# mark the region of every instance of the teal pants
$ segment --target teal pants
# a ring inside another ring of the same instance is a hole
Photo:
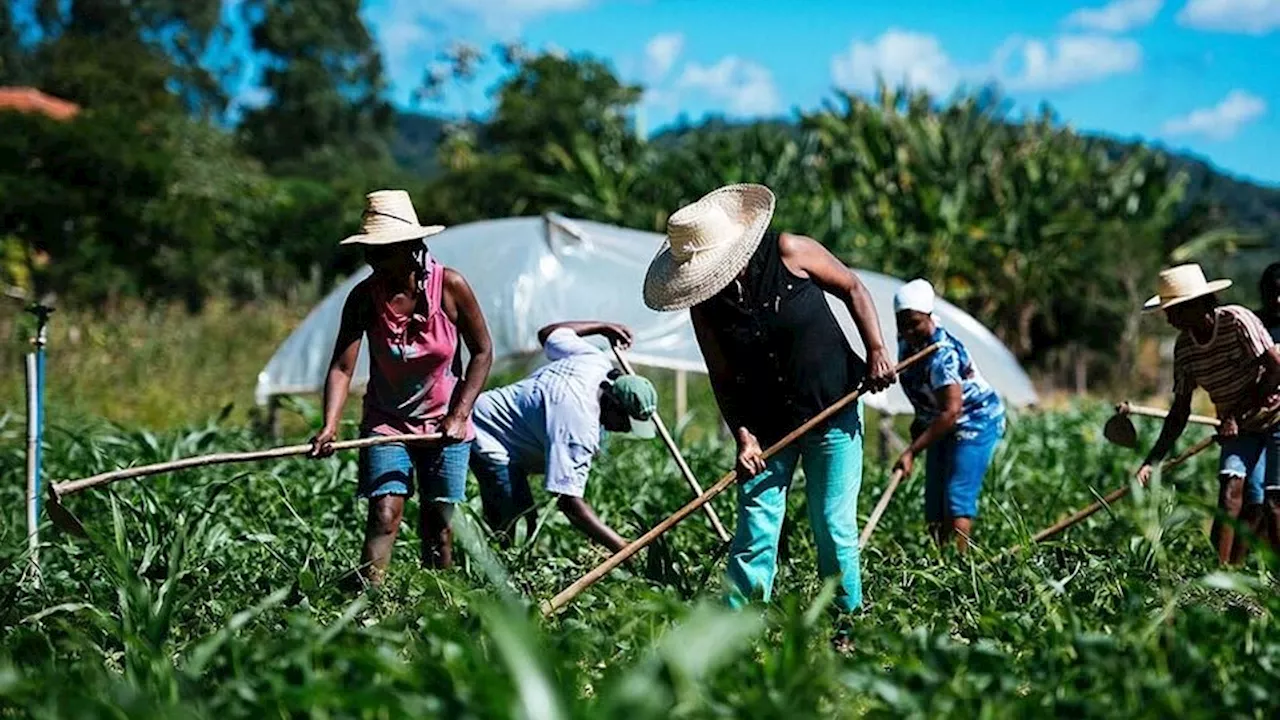
[[[728,573],[732,586],[728,599],[730,606],[740,607],[752,600],[770,601],[777,568],[777,550],[785,512],[787,495],[797,463],[803,464],[809,518],[816,540],[819,577],[841,576],[836,602],[843,611],[854,611],[862,605],[860,562],[856,513],[862,474],[863,446],[863,410],[860,402],[804,436],[769,460],[765,471],[738,486],[737,524],[728,559]]]

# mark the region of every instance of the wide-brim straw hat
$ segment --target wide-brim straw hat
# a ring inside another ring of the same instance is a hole
[[[440,233],[446,228],[442,225],[424,226],[420,224],[409,194],[402,190],[379,190],[367,194],[361,233],[347,237],[340,244],[384,245],[420,239]]]
[[[769,188],[756,184],[736,184],[720,188],[671,214],[667,224],[667,242],[651,262],[644,281],[643,294],[646,306],[658,311],[672,311],[686,309],[709,299],[729,284],[746,267],[770,224],[777,200]]]
[[[1192,263],[1177,266],[1161,271],[1159,277],[1158,294],[1144,303],[1144,311],[1163,310],[1176,305],[1226,289],[1232,285],[1232,281],[1227,278],[1208,282],[1199,264]]]

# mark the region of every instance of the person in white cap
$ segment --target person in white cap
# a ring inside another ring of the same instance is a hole
[[[438,263],[430,254],[423,239],[445,230],[442,226],[421,226],[408,194],[400,189],[368,193],[362,232],[341,242],[363,246],[372,275],[354,287],[346,299],[324,390],[324,426],[312,441],[314,458],[331,454],[363,338],[368,337],[369,383],[363,402],[362,436],[442,434],[445,442],[421,445],[387,444],[362,449],[357,496],[369,499],[360,574],[375,586],[383,581],[408,497],[414,493],[415,474],[420,496],[421,564],[435,569],[452,566],[451,516],[454,504],[464,501],[470,444],[475,434],[470,414],[492,365],[492,344],[480,306],[466,280],[459,273]],[[462,372],[460,344],[465,342],[471,358]]]
[[[965,346],[936,321],[934,288],[927,280],[917,279],[903,285],[895,295],[894,305],[899,341],[899,357],[906,357],[938,342],[940,346],[930,357],[903,372],[900,379],[904,392],[915,410],[911,444],[903,451],[893,467],[909,476],[917,455],[926,449],[925,517],[931,536],[942,547],[954,536],[959,550],[965,552],[971,539],[983,480],[1005,429],[1006,413],[1002,401],[974,364]]]
[[[1240,518],[1244,502],[1246,479],[1265,457],[1264,486],[1276,485],[1280,467],[1280,347],[1276,346],[1260,319],[1248,309],[1235,305],[1219,306],[1215,293],[1230,287],[1231,280],[1207,281],[1199,264],[1185,264],[1160,272],[1159,293],[1145,304],[1145,311],[1163,310],[1170,325],[1179,330],[1174,353],[1174,401],[1156,443],[1137,472],[1137,479],[1146,485],[1157,465],[1184,431],[1191,411],[1193,393],[1197,386],[1207,391],[1220,421],[1219,440],[1222,449],[1220,461],[1219,516],[1215,520],[1211,536],[1221,563],[1229,563],[1240,555],[1233,527],[1223,520]]]
[[[723,187],[670,215],[666,243],[647,270],[643,291],[645,304],[657,311],[689,310],[717,402],[738,443],[738,520],[728,559],[731,606],[771,597],[788,490],[797,463],[804,463],[809,518],[816,539],[819,575],[841,577],[835,604],[844,611],[856,610],[862,601],[856,510],[862,470],[863,417],[861,403],[856,403],[765,462],[761,451],[860,386],[873,393],[885,389],[895,380],[870,294],[854,273],[817,242],[805,236],[768,231],[775,207],[775,195],[763,185],[742,184]],[[852,350],[823,293],[833,294],[846,304],[869,352],[865,361]],[[847,635],[837,635],[836,643],[846,643]]]

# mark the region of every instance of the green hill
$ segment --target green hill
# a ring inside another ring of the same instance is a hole
[[[391,146],[392,154],[398,165],[404,169],[426,178],[434,176],[439,170],[436,158],[436,152],[448,120],[440,117],[415,113],[402,113],[396,115],[396,129]]]

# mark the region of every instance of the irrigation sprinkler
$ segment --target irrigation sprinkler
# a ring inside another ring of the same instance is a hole
[[[46,302],[38,300],[28,302],[28,296],[21,291],[10,289],[5,292],[9,297],[27,302],[25,310],[36,319],[36,328],[31,340],[33,350],[24,357],[27,420],[25,477],[26,481],[25,504],[29,560],[34,584],[39,587],[41,583],[39,556],[39,525],[41,508],[42,468],[42,436],[44,419],[45,351],[48,340],[48,321],[55,308]]]
[[[544,617],[548,617],[564,607],[585,590],[677,524],[734,484],[737,479],[736,469],[727,473],[702,494],[600,564],[549,600],[542,603],[541,612]],[[767,460],[816,427],[859,399],[865,393],[860,387],[834,403],[829,407],[766,449],[763,454],[763,459]],[[941,343],[935,343],[898,364],[894,372],[898,374],[937,350]]]

